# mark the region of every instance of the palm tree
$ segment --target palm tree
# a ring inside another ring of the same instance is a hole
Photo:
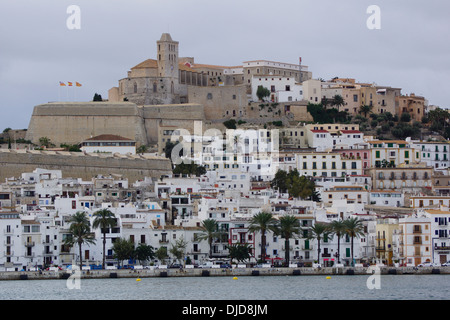
[[[351,236],[351,253],[352,265],[354,264],[353,259],[354,254],[353,250],[354,244],[354,239],[355,237],[359,237],[364,235],[364,226],[362,222],[362,221],[357,218],[349,218],[345,220],[344,219],[345,230],[345,234],[347,234],[350,238]]]
[[[318,263],[320,263],[320,259],[321,247],[320,249],[321,240],[329,235],[330,235],[329,226],[325,223],[317,222],[309,229],[310,231],[310,235],[309,233],[308,238],[317,240],[318,244],[318,260],[317,258]]]
[[[209,256],[211,259],[212,253],[212,243],[214,239],[215,238],[221,235],[224,232],[217,230],[219,229],[217,221],[214,219],[207,219],[202,221],[202,225],[201,227],[204,233],[199,236],[198,237],[199,240],[207,240],[209,245]]]
[[[341,237],[345,234],[345,225],[343,221],[341,220],[335,220],[331,222],[330,227],[331,232],[337,236],[338,244],[337,253],[338,263],[340,263],[340,241]]]
[[[261,259],[264,264],[266,257],[266,231],[270,231],[277,232],[277,220],[273,217],[271,213],[267,212],[260,212],[253,217],[250,222],[248,230],[250,232],[261,232]]]
[[[364,113],[364,116],[367,117],[367,114],[370,113],[373,107],[372,105],[361,105],[359,109],[359,113]]]
[[[100,228],[103,235],[103,261],[102,268],[105,269],[105,265],[106,241],[106,234],[108,229],[113,227],[116,226],[116,221],[114,213],[107,209],[103,209],[96,211],[93,215],[95,218],[93,222],[93,228]]]
[[[82,244],[95,244],[95,238],[94,234],[90,231],[90,222],[88,217],[85,212],[81,212],[79,211],[72,215],[69,220],[70,226],[69,228],[70,236],[63,242],[67,245],[72,246],[77,243],[79,246],[80,270],[82,270]]]
[[[342,96],[337,94],[333,98],[333,105],[337,106],[339,109],[339,106],[341,106],[345,105],[345,102]]]
[[[285,239],[285,262],[287,266],[289,266],[290,256],[289,240],[295,236],[295,235],[300,233],[301,229],[299,220],[295,216],[289,215],[285,215],[287,216],[282,216],[279,220],[277,233],[281,235],[281,237]]]

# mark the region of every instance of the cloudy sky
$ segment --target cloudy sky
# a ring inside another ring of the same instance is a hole
[[[401,88],[403,94],[423,95],[432,104],[448,108],[447,91],[450,80],[450,2],[433,0],[426,1],[400,0],[281,0],[277,1],[261,0],[163,0],[52,0],[0,0],[0,105],[2,112],[0,119],[0,130],[9,127],[16,129],[27,128],[34,106],[51,101],[90,101],[96,92],[107,98],[108,89],[118,85],[118,80],[124,77],[130,68],[146,59],[156,57],[156,42],[164,32],[169,32],[174,40],[179,41],[179,55],[193,57],[197,63],[234,66],[248,60],[265,59],[298,64],[299,56],[316,78],[330,79],[336,76],[354,78],[358,81]],[[371,4],[380,7],[381,29],[370,30],[366,23],[371,15],[365,11]],[[66,24],[71,15],[66,12],[70,4],[80,7],[80,29],[70,30]],[[59,87],[59,81],[79,82],[84,86],[77,88]]]

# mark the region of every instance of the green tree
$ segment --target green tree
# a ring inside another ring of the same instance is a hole
[[[181,262],[181,261],[184,257],[186,248],[188,243],[182,236],[181,238],[177,239],[174,246],[172,243],[172,246],[170,250],[169,250],[172,255],[179,261]]]
[[[50,138],[46,137],[40,137],[39,140],[39,145],[47,148],[54,146],[54,144],[52,143]]]
[[[146,153],[148,150],[148,146],[144,145],[140,145],[136,150],[137,153],[140,154]]]
[[[411,115],[409,113],[405,112],[401,114],[400,119],[401,122],[410,122],[411,120]]]
[[[343,221],[341,220],[333,220],[330,225],[330,229],[329,229],[331,233],[336,235],[337,237],[338,244],[337,249],[337,253],[338,263],[340,263],[340,240],[345,234],[345,225]]]
[[[172,172],[175,174],[193,175],[200,176],[206,174],[206,169],[204,166],[198,165],[194,163],[190,163],[188,164],[183,162],[181,163],[176,165]]]
[[[234,259],[235,260],[239,263],[240,262],[244,262],[250,259],[251,257],[251,245],[249,244],[234,243],[236,244],[231,244],[226,246],[229,252],[229,256],[231,260],[231,263]]]
[[[309,230],[308,238],[317,240],[317,245],[318,243],[317,250],[317,260],[319,264],[320,262],[321,248],[321,241],[326,237],[330,236],[331,234],[328,224],[320,222],[316,222]]]
[[[118,264],[123,266],[123,260],[127,260],[133,258],[135,251],[134,242],[130,239],[119,238],[113,243],[112,247],[113,253],[113,257],[118,260]]]
[[[100,94],[96,93],[95,92],[93,99],[94,102],[103,101],[102,96]]]
[[[266,232],[268,231],[277,232],[277,221],[271,213],[263,211],[253,216],[250,222],[248,229],[249,232],[260,232],[261,236],[261,259],[264,264],[266,260]]]
[[[81,271],[82,269],[83,260],[82,249],[82,244],[95,244],[95,235],[91,232],[90,225],[89,217],[83,212],[79,211],[74,214],[69,218],[68,223],[70,223],[69,230],[69,236],[65,239],[64,244],[71,247],[78,243],[79,249],[79,265]]]
[[[275,175],[273,180],[271,182],[271,187],[274,188],[278,188],[281,193],[286,193],[288,188],[288,184],[287,180],[288,176],[286,171],[278,169]]]
[[[102,268],[105,269],[106,263],[105,257],[106,255],[106,232],[107,234],[109,228],[112,228],[116,226],[116,219],[114,213],[113,213],[108,209],[103,209],[96,211],[93,215],[94,219],[93,224],[93,228],[100,228],[103,235],[103,259]]]
[[[228,129],[235,129],[237,128],[236,124],[236,120],[234,119],[230,119],[225,121],[224,120],[223,125]]]
[[[154,248],[151,246],[144,243],[141,243],[136,247],[134,255],[137,260],[140,261],[141,264],[146,261],[153,259],[155,255]]]
[[[203,233],[198,236],[199,241],[207,240],[208,241],[209,249],[209,257],[213,256],[212,255],[212,244],[214,239],[221,236],[223,232],[219,230],[218,222],[214,219],[206,219],[202,221],[201,230],[202,228]]]
[[[342,96],[340,95],[335,95],[333,98],[333,105],[337,106],[339,108],[341,106],[345,105],[345,102]]]
[[[345,220],[344,219],[345,232],[351,239],[351,251],[352,267],[354,264],[353,258],[354,256],[354,240],[355,236],[357,238],[364,235],[364,226],[362,222],[362,221],[357,218],[349,218]]]
[[[291,238],[294,238],[301,233],[300,221],[296,217],[292,215],[281,216],[277,228],[277,232],[285,241],[285,263],[288,267],[290,260],[290,247],[289,243]]]
[[[162,262],[163,262],[164,265],[166,258],[167,260],[168,255],[167,251],[167,247],[161,247],[157,249],[155,253],[156,258]]]
[[[371,105],[361,105],[359,109],[359,112],[364,114],[365,117],[367,117],[367,114],[371,112],[373,108],[373,106]]]
[[[264,97],[265,98],[270,96],[270,90],[261,85],[259,86],[258,86],[256,94],[259,100],[264,101]]]

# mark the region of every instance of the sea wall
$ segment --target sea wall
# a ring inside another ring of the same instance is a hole
[[[100,270],[82,271],[79,278],[84,279],[115,278],[136,278],[159,277],[191,277],[226,276],[230,277],[251,276],[334,276],[371,275],[374,273],[373,269],[365,268],[354,268],[350,267],[334,268],[330,268],[317,269],[313,268],[244,268],[222,269],[153,269],[133,270],[129,269],[113,270]],[[40,272],[36,271],[15,271],[10,272],[0,272],[0,280],[28,280],[51,279],[68,279],[71,275],[76,276],[75,271],[44,271]],[[411,267],[380,267],[380,275],[399,275],[450,274],[450,267],[438,267],[434,268],[428,267],[417,268]]]

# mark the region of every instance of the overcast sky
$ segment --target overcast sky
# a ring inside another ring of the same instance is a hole
[[[401,88],[403,94],[423,95],[432,104],[448,108],[447,92],[450,81],[450,1],[344,0],[270,0],[190,0],[90,0],[86,1],[74,0],[0,0],[0,104],[2,113],[0,119],[0,132],[5,128],[22,129],[28,126],[34,106],[51,101],[90,101],[96,92],[107,98],[109,88],[118,85],[118,80],[126,76],[128,70],[145,59],[156,58],[156,42],[164,32],[169,32],[174,40],[179,41],[179,56],[194,57],[197,63],[231,66],[241,65],[243,61],[261,59],[295,63],[302,57],[302,63],[308,66],[314,78],[330,79],[336,76],[354,78],[358,81]],[[365,23],[371,15],[365,12],[371,4],[380,7],[381,30],[370,30]],[[80,7],[80,29],[70,30],[65,23],[70,16],[66,10],[72,4]],[[83,87],[59,88],[59,81],[81,82]]]

